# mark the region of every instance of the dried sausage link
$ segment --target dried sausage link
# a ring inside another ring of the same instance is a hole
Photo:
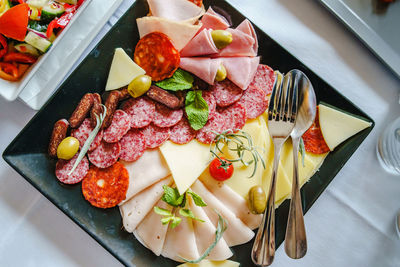
[[[57,149],[62,140],[66,137],[67,132],[69,125],[68,121],[66,119],[62,119],[57,121],[54,125],[48,149],[48,154],[52,157],[57,157]]]
[[[92,93],[88,93],[83,96],[78,105],[72,114],[68,121],[71,127],[71,128],[75,128],[79,127],[90,111],[94,102]]]

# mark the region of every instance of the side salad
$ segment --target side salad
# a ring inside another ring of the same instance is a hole
[[[29,67],[36,62],[38,58],[49,50],[57,36],[68,24],[80,6],[86,0],[0,0],[0,78],[6,80],[14,82],[20,80]]]

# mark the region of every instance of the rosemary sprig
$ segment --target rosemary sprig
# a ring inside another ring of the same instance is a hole
[[[228,150],[236,152],[237,158],[226,158],[227,161],[231,162],[241,162],[244,166],[249,166],[254,163],[253,171],[249,178],[253,177],[255,174],[260,161],[264,169],[266,168],[264,159],[263,158],[258,150],[263,148],[259,148],[254,145],[252,138],[247,132],[241,130],[237,130],[236,133],[233,130],[229,129],[220,133],[213,131],[216,135],[214,140],[214,144],[210,144],[210,151],[213,156],[214,157],[218,158],[221,163],[221,165],[225,163],[225,160],[221,158],[218,154],[224,154],[222,148],[226,145]],[[244,158],[246,151],[250,153],[252,159],[247,161]]]

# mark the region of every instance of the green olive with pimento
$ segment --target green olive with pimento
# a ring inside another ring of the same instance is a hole
[[[267,201],[265,192],[261,186],[257,185],[258,186],[253,186],[249,191],[248,196],[249,200],[249,204],[251,212],[255,214],[259,214],[263,213],[266,207],[266,203]]]
[[[213,30],[211,33],[212,38],[215,45],[218,49],[222,49],[232,43],[233,39],[232,35],[229,31],[223,30]]]

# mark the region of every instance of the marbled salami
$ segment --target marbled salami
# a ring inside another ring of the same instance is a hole
[[[71,136],[77,138],[79,142],[80,146],[81,149],[82,147],[86,141],[90,133],[93,131],[94,127],[92,127],[91,120],[88,118],[86,118],[79,127],[79,128],[71,130]],[[97,148],[99,144],[100,144],[103,137],[103,130],[100,130],[93,141],[90,146],[89,151],[92,151]]]
[[[190,125],[187,119],[186,118],[182,118],[182,120],[177,124],[171,128],[170,133],[170,140],[175,143],[180,144],[185,144],[189,142],[196,136],[196,132]]]
[[[131,129],[128,133],[124,135],[122,139],[119,142],[121,146],[120,160],[121,159],[127,161],[135,161],[141,157],[144,152],[146,148],[146,143],[144,134],[139,130],[135,129]]]
[[[225,119],[220,113],[216,112],[212,118],[208,120],[208,121],[205,126],[198,131],[196,137],[197,140],[202,143],[208,144],[212,143],[216,135],[213,131],[220,133],[225,130]]]
[[[203,91],[202,94],[202,96],[208,105],[209,109],[209,114],[208,119],[212,118],[214,115],[216,111],[216,102],[215,98],[211,92],[209,91]]]
[[[120,142],[113,143],[109,143],[102,141],[98,147],[94,150],[88,153],[89,161],[94,165],[99,168],[105,168],[109,167],[115,163],[118,159],[121,151],[121,147],[119,143]]]
[[[125,102],[122,108],[127,114],[131,116],[131,128],[141,128],[145,127],[151,123],[153,119],[153,115],[155,111],[155,103],[150,99],[146,97],[138,97],[140,98],[130,99]]]
[[[224,121],[224,128],[222,129],[226,130],[230,129],[234,131],[235,132],[238,130],[243,128],[245,124],[246,120],[246,110],[243,105],[242,106],[240,103],[236,103],[226,108],[221,108],[217,109],[217,111],[222,117]]]
[[[265,112],[265,111],[268,107],[268,97],[265,91],[256,86],[249,86],[247,90],[246,89],[241,99],[237,102],[244,106],[246,110],[246,117],[250,119],[256,118]]]
[[[127,113],[122,110],[116,110],[113,117],[112,121],[110,125],[107,129],[104,130],[103,140],[109,143],[113,143],[117,142],[128,132],[131,127],[131,118]]]
[[[154,148],[158,147],[168,139],[170,135],[170,128],[166,127],[167,128],[162,128],[157,126],[153,124],[151,124],[141,130],[145,137],[146,147],[149,148]]]
[[[77,166],[75,170],[69,176],[68,174],[77,160],[78,154],[76,154],[72,159],[68,160],[59,159],[56,164],[55,174],[58,180],[63,183],[66,184],[75,184],[80,182],[86,175],[89,169],[89,163],[86,157],[83,158]]]
[[[155,112],[153,116],[153,122],[156,126],[161,127],[170,127],[176,125],[182,118],[183,114],[183,110],[181,109],[177,109],[175,110],[171,109],[164,105],[159,103],[156,103],[155,108]]]
[[[241,97],[243,93],[243,90],[237,86],[227,79],[225,79],[225,80],[221,82],[217,82],[212,86],[211,87],[211,91],[213,95],[215,98],[217,106],[221,107],[225,107],[230,105],[238,101]]]
[[[268,66],[267,65],[259,64],[258,66],[252,82],[248,85],[250,86],[248,87],[255,86],[261,89],[268,95],[272,93],[273,86],[275,81],[275,77],[274,70]]]

